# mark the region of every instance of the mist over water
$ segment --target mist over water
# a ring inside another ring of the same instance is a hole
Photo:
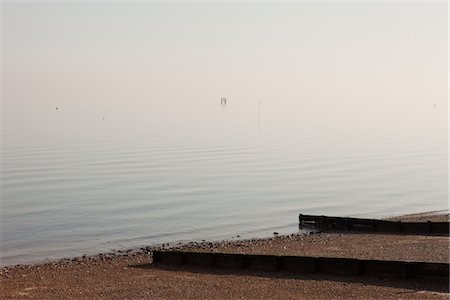
[[[410,213],[446,209],[448,205],[447,86],[447,17],[440,4],[366,4],[362,5],[262,4],[108,4],[67,4],[3,4],[3,78],[1,168],[1,265],[25,263],[175,241],[271,235],[273,231],[288,233],[298,232],[298,213],[364,217],[384,217]],[[221,105],[220,98],[226,96],[227,104]]]

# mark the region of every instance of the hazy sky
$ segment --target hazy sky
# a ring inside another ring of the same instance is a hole
[[[66,118],[88,122],[106,114],[109,119],[134,121],[146,117],[169,119],[172,111],[181,110],[193,119],[208,119],[208,105],[217,102],[224,93],[235,106],[240,106],[242,113],[253,110],[260,101],[266,120],[287,124],[315,122],[324,126],[340,122],[350,126],[397,128],[438,132],[442,137],[447,135],[447,86],[448,76],[447,3],[343,3],[332,3],[67,3],[2,3],[3,112],[4,128],[12,130],[23,125],[38,126],[54,112],[55,107],[72,112]]]

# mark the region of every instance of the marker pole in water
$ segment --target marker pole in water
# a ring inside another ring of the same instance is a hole
[[[258,135],[260,135],[260,113],[261,101],[259,101],[258,104]]]

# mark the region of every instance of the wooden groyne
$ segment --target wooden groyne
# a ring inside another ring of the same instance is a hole
[[[365,232],[388,233],[416,234],[427,235],[449,235],[450,222],[410,222],[392,221],[373,219],[352,218],[346,217],[336,217],[312,215],[307,215],[299,214],[299,224],[300,228],[311,228],[328,231],[352,231]]]
[[[249,254],[209,253],[195,252],[172,251],[153,251],[153,262],[157,264],[170,265],[185,265],[233,269],[259,270],[268,271],[277,271],[281,270],[305,274],[319,273],[323,274],[381,276],[395,276],[405,278],[440,278],[448,280],[449,276],[449,263],[443,263],[414,262],[402,261],[367,260],[343,258],[312,257],[296,256],[257,255]]]

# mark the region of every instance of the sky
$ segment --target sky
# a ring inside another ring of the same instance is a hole
[[[258,103],[266,122],[280,125],[279,129],[297,127],[333,128],[337,124],[349,129],[380,130],[385,133],[394,130],[428,133],[447,138],[448,90],[448,10],[446,2],[374,2],[356,3],[348,2],[256,3],[146,2],[124,3],[10,3],[2,3],[2,127],[9,132],[23,132],[29,129],[48,126],[56,107],[66,113],[65,120],[91,125],[94,121],[105,117],[121,126],[151,119],[157,122],[182,122],[209,121],[209,107],[225,95],[236,108],[236,118],[245,119],[250,113],[254,119]]]

